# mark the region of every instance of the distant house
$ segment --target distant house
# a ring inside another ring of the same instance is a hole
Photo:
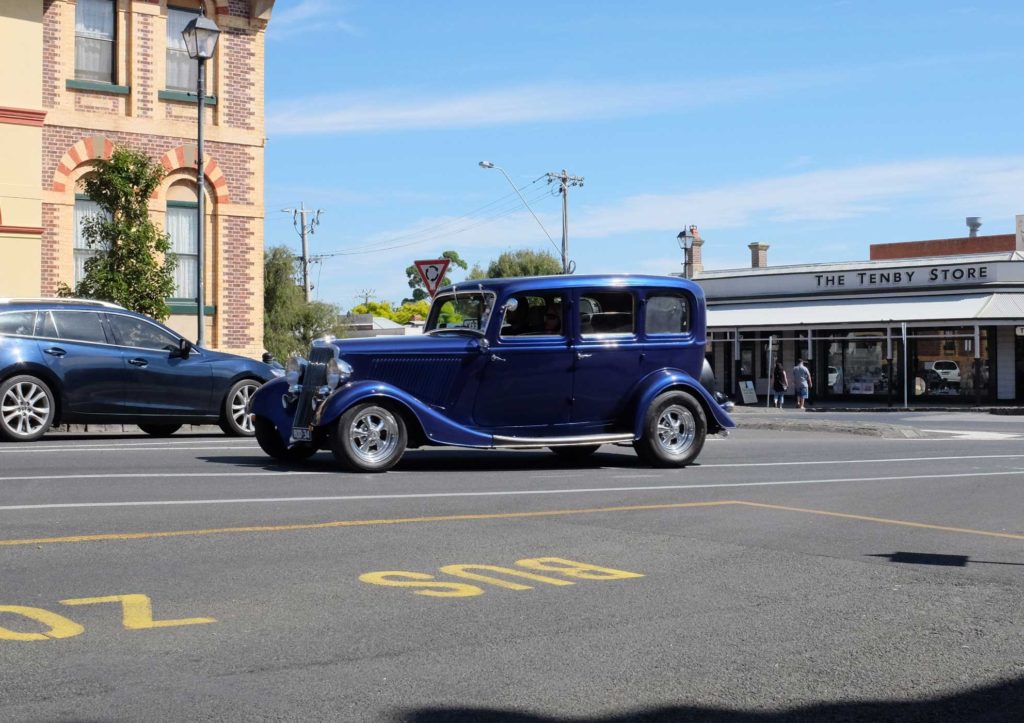
[[[367,314],[350,314],[346,316],[347,336],[352,338],[381,336],[404,335],[408,332],[406,327],[392,320]],[[410,333],[418,333],[414,331]]]

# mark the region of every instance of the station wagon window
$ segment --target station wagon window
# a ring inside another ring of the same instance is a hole
[[[58,337],[65,340],[103,343],[107,342],[100,318],[97,313],[66,310],[58,310],[52,312],[53,319]]]
[[[40,311],[37,316],[36,321],[36,326],[34,334],[37,337],[56,339],[58,336],[51,311]]]
[[[535,294],[522,294],[515,297],[515,310],[506,305],[500,335],[504,337],[535,335],[560,336],[564,335],[563,300],[561,293],[547,293],[542,292]]]
[[[179,342],[178,338],[161,328],[143,319],[113,313],[109,318],[116,340],[119,345],[153,350],[172,351],[179,348]]]
[[[494,302],[494,294],[482,292],[460,293],[448,294],[437,297],[433,302],[425,328],[426,333],[448,330],[469,330],[483,334]]]
[[[675,295],[652,295],[647,298],[645,316],[646,330],[647,334],[677,334],[689,332],[689,312],[686,297]]]
[[[0,334],[16,335],[21,336],[31,336],[35,318],[35,311],[16,311],[0,314]]]
[[[594,336],[614,334],[631,334],[635,332],[635,301],[632,293],[626,292],[596,292],[584,291],[580,298],[579,311],[580,332],[582,336]]]

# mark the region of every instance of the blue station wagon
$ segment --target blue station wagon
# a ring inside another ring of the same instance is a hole
[[[735,426],[715,397],[705,374],[705,302],[699,285],[674,277],[613,275],[512,278],[471,281],[438,290],[422,336],[316,340],[307,358],[289,358],[285,378],[272,381],[256,392],[250,405],[257,439],[264,452],[281,461],[297,461],[330,447],[338,463],[353,471],[378,472],[394,467],[408,447],[435,445],[506,449],[547,447],[564,458],[583,459],[604,444],[631,443],[640,457],[654,466],[685,466],[698,457],[706,436]]]
[[[194,346],[188,340],[146,316],[106,302],[65,299],[0,299],[0,441],[33,441],[57,424],[135,424],[152,436],[167,436],[184,424],[219,424],[225,433],[235,436],[250,436],[255,432],[246,408],[250,397],[262,383],[284,373],[262,362]]]

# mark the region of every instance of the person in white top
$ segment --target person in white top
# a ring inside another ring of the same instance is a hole
[[[804,411],[806,401],[809,395],[809,390],[813,386],[810,372],[805,365],[802,358],[798,358],[796,365],[793,369],[793,379],[795,386],[795,393],[797,408]]]

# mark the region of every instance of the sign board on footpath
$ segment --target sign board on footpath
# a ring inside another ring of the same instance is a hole
[[[413,261],[420,276],[424,283],[425,289],[432,298],[441,284],[450,262],[448,259],[440,259],[436,260],[421,260]]]

